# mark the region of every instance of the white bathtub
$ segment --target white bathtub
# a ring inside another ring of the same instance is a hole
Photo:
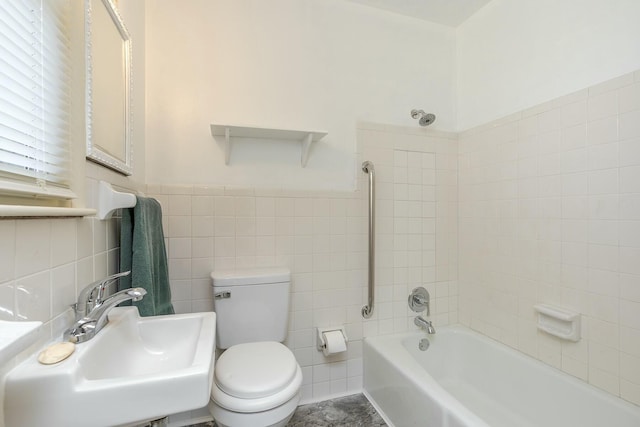
[[[438,327],[437,334],[428,337],[431,346],[424,352],[418,349],[419,340],[428,336],[424,332],[367,338],[364,342],[364,389],[367,396],[387,420],[394,426],[461,427],[640,427],[640,407],[610,395],[510,348],[463,327]]]

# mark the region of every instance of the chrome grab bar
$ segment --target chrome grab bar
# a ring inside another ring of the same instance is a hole
[[[365,161],[362,165],[363,172],[367,173],[369,179],[368,208],[368,237],[369,241],[368,250],[368,301],[367,305],[363,306],[361,311],[363,318],[367,319],[371,317],[373,313],[374,302],[375,256],[375,175],[373,162]]]

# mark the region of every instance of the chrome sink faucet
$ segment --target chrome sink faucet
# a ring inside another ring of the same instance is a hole
[[[86,316],[76,321],[75,324],[65,331],[63,335],[63,340],[77,343],[81,343],[91,339],[108,323],[108,313],[117,305],[127,300],[139,301],[147,294],[146,289],[137,287],[123,290],[113,294],[96,304]]]
[[[77,302],[71,306],[75,310],[76,320],[79,320],[84,317],[96,306],[102,303],[102,300],[106,287],[118,280],[122,277],[127,276],[132,272],[130,271],[123,272],[120,272],[94,282],[84,288],[80,293]]]

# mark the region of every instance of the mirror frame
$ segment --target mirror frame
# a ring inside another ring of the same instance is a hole
[[[131,175],[133,171],[132,117],[131,99],[133,78],[131,65],[132,51],[131,38],[114,4],[109,0],[85,0],[85,27],[86,93],[86,157],[90,160],[126,175]],[[123,95],[125,106],[124,129],[123,141],[125,154],[125,159],[120,159],[105,151],[93,141],[93,63],[92,56],[93,52],[92,41],[92,5],[93,1],[101,1],[110,16],[123,41],[123,50],[124,68],[123,73],[125,93]]]

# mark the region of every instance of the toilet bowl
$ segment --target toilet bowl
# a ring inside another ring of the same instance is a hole
[[[212,272],[214,292],[214,309],[217,315],[217,331],[218,347],[225,350],[215,363],[211,397],[208,408],[219,427],[270,427],[285,426],[293,414],[300,400],[300,390],[302,382],[302,371],[290,349],[280,343],[286,335],[290,279],[290,272],[285,269],[269,269],[232,272]]]
[[[209,409],[218,425],[231,427],[284,426],[291,417],[300,400],[300,389],[302,382],[302,372],[291,351],[282,344],[275,342],[260,342],[235,345],[220,356],[216,365]]]

